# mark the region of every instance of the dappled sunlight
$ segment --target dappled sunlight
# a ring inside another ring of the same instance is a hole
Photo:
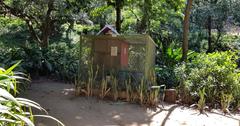
[[[188,125],[201,126],[205,124],[223,126],[238,126],[240,116],[233,115],[229,115],[225,116],[220,114],[214,114],[215,111],[211,112],[207,112],[207,116],[203,114],[199,115],[199,111],[186,107],[180,106],[175,104],[171,104],[163,103],[158,106],[154,108],[150,108],[142,106],[135,104],[131,104],[124,102],[116,102],[99,100],[95,98],[89,97],[74,97],[73,91],[74,93],[73,85],[71,85],[60,83],[49,83],[45,82],[40,84],[32,84],[31,88],[28,92],[26,97],[30,97],[34,100],[40,103],[44,108],[48,109],[50,114],[59,119],[68,126],[167,126]],[[54,122],[44,119],[37,119],[37,123],[38,122],[42,124],[36,126],[53,126],[56,124]]]
[[[75,119],[79,120],[84,119],[80,116],[75,116]]]
[[[72,95],[74,93],[75,89],[73,88],[64,88],[61,93],[65,95]]]

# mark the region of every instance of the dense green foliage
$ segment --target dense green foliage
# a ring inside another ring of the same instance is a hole
[[[17,62],[15,61],[22,60],[22,63],[18,69],[20,71],[29,73],[34,77],[39,77],[39,75],[49,75],[53,77],[56,77],[61,80],[69,81],[73,81],[75,78],[77,74],[78,64],[78,46],[74,46],[74,45],[69,47],[66,43],[60,43],[56,44],[51,44],[48,49],[43,50],[34,44],[32,44],[22,47],[9,47],[2,45],[3,48],[0,49],[0,53],[2,54],[0,57],[0,61],[1,66],[5,67],[5,68]]]
[[[166,88],[172,88],[177,86],[178,84],[174,69],[175,69],[176,65],[177,64],[181,62],[182,54],[182,50],[181,48],[177,48],[173,46],[173,44],[168,47],[166,52],[163,55],[159,55],[159,57],[157,57],[157,65],[155,69],[155,71],[157,75],[157,80],[159,84],[164,84],[168,87]],[[197,55],[199,55],[195,52],[190,50],[187,55],[188,57],[187,61],[188,60],[189,61]]]
[[[193,95],[199,91],[200,90],[205,89],[207,102],[213,104],[218,103],[220,102],[222,93],[225,94],[231,94],[234,98],[235,106],[238,102],[239,104],[240,96],[240,83],[239,85],[240,77],[240,72],[237,68],[236,60],[238,59],[238,58],[234,52],[226,51],[228,52],[217,52],[210,54],[203,54],[205,53],[200,54],[189,63],[184,63],[178,66],[175,70],[178,78],[180,82],[180,85],[184,85],[185,89],[186,89]]]
[[[1,55],[0,56],[0,65],[5,68],[7,68],[16,63],[17,61],[22,60],[22,62],[16,70],[23,72],[28,73],[34,78],[43,75],[43,76],[47,75],[51,77],[66,81],[70,81],[73,82],[77,74],[78,56],[77,52],[79,47],[74,43],[79,40],[79,36],[75,36],[78,32],[83,30],[84,26],[76,26],[70,34],[67,39],[66,32],[56,35],[51,39],[50,43],[49,48],[42,48],[32,41],[30,35],[27,31],[26,26],[20,19],[16,18],[1,17],[1,22],[0,26],[1,30],[0,35],[0,47],[1,45],[0,51]],[[62,26],[63,32],[66,27]]]
[[[50,64],[52,69],[51,68],[50,72],[55,74],[58,78],[63,80],[72,81],[75,79],[76,79],[78,66],[79,58],[79,49],[77,45],[67,46],[66,43],[60,43],[58,44],[54,44],[50,45],[48,52],[46,54],[47,61],[49,62],[49,66]],[[72,47],[73,46],[75,47]]]

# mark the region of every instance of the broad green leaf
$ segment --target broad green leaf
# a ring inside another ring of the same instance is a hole
[[[13,123],[17,124],[18,121],[12,119],[2,118],[0,116],[0,122],[6,122]]]
[[[11,76],[10,78],[16,79],[27,80],[25,81],[30,81],[30,80],[24,77],[16,76]]]
[[[9,76],[5,74],[0,74],[0,81],[3,80],[5,80],[9,78]]]
[[[8,110],[1,110],[0,108],[0,113],[5,114],[7,114],[16,119],[18,119],[18,117],[16,117],[16,115],[12,113]]]
[[[16,114],[16,118],[17,117],[24,122],[29,126],[35,126],[32,121],[28,118],[24,116]]]
[[[15,98],[18,100],[19,104],[21,104],[28,107],[32,107],[45,112],[47,114],[49,113],[37,103],[33,101],[27,99],[21,98]]]
[[[10,110],[10,108],[6,106],[0,104],[0,110],[6,110],[4,111],[8,110],[6,111]]]
[[[4,74],[8,74],[14,70],[12,69],[15,69],[21,62],[22,61],[18,61],[18,62],[9,68],[4,72]]]
[[[32,103],[38,106],[40,106],[40,104],[38,104],[38,103],[28,99],[24,98],[15,98],[19,101],[24,101]]]
[[[18,101],[8,92],[5,90],[1,88],[0,89],[0,96],[2,97],[10,100],[18,105],[19,105]]]

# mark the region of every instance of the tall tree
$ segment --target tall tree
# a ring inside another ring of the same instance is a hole
[[[115,8],[116,14],[116,22],[115,23],[116,29],[120,34],[121,30],[121,25],[123,21],[122,16],[121,12],[122,14],[122,9],[124,5],[125,1],[124,3],[124,0],[117,0],[111,1],[113,0],[107,0],[107,4],[110,6],[113,6]]]
[[[192,2],[194,1],[190,0],[187,0],[187,5],[185,11],[184,21],[183,28],[183,36],[182,51],[182,60],[185,61],[187,60],[188,46],[188,39],[189,27],[190,13],[192,6]]]
[[[198,27],[198,31],[203,31],[203,32],[207,31],[208,39],[206,40],[208,41],[207,46],[208,44],[207,52],[211,52],[215,50],[216,46],[216,43],[218,43],[220,39],[224,32],[224,27],[228,19],[234,15],[234,7],[233,8],[232,4],[234,5],[238,2],[237,1],[221,0],[194,0],[193,6],[194,6],[192,17],[192,21],[191,19],[193,25]],[[216,34],[217,33],[216,39],[213,39],[212,29],[216,29],[217,30]]]
[[[123,6],[123,2],[125,1],[121,0],[116,0],[115,4],[116,14],[116,29],[120,34],[121,30],[122,18],[121,10]]]
[[[142,9],[143,15],[139,24],[137,27],[137,32],[139,33],[143,33],[147,32],[148,27],[149,29],[150,21],[150,17],[152,10],[152,1],[150,0],[144,0],[144,5],[143,3]]]
[[[212,45],[213,47],[212,42],[212,14],[210,13],[207,18],[207,22],[208,36],[208,48],[207,52],[209,52],[209,53],[213,51],[213,49]],[[210,2],[209,7],[211,10],[212,6],[212,5],[217,4],[218,0],[211,0],[208,2]]]
[[[76,10],[69,9],[70,7],[73,8],[72,4],[67,0],[39,0],[35,1],[29,0],[0,0],[0,9],[1,13],[14,15],[15,16],[20,18],[26,22],[32,38],[42,47],[47,48],[49,42],[49,38],[52,34],[53,30],[57,27],[54,25],[64,23],[69,21],[70,16],[68,15],[72,15],[76,13]],[[75,1],[74,2],[74,3],[78,3],[78,1]],[[79,1],[81,4],[84,1]],[[78,5],[80,4],[76,4],[74,5]],[[73,3],[73,2],[72,0],[71,3]],[[80,8],[81,6],[77,7]],[[68,12],[71,11],[71,13]]]
[[[213,48],[212,50],[212,16],[210,15],[209,14],[207,22],[208,36],[208,48],[207,52],[212,52]]]

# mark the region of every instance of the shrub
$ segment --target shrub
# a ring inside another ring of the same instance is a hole
[[[166,88],[172,88],[177,86],[176,83],[177,85],[177,81],[174,71],[174,67],[168,67],[165,66],[161,67],[155,67],[155,68],[157,79],[158,84],[164,84],[168,87]]]
[[[8,46],[0,43],[2,47],[1,49],[0,47],[0,53],[2,54],[0,57],[0,65],[6,68],[12,65],[18,61],[18,60],[22,60],[22,64],[18,68],[17,70],[23,72],[29,73],[33,76],[44,75],[51,75],[57,78],[65,81],[69,81],[73,82],[76,76],[77,76],[78,62],[78,47],[74,45],[69,45],[65,43],[51,44],[48,49],[43,49],[39,48],[36,44],[27,44],[23,46]]]
[[[79,55],[77,43],[76,45],[70,45],[70,46],[65,43],[59,43],[57,44],[51,44],[48,49],[44,56],[47,60],[50,65],[51,65],[52,69],[50,72],[60,79],[68,81],[72,81],[76,78],[78,73]]]
[[[221,93],[228,94],[232,94],[235,100],[235,102],[239,102],[240,88],[240,83],[239,85],[240,77],[240,72],[238,68],[237,70],[237,66],[236,62],[237,58],[236,53],[229,51],[225,51],[227,52],[217,52],[208,54],[202,53],[198,55],[198,56],[189,63],[184,63],[176,67],[175,71],[179,81],[182,86],[183,84],[185,88],[190,92],[192,96],[202,89],[205,88],[206,96],[206,102],[211,103],[216,103],[220,104],[221,98]]]
[[[174,45],[169,45],[171,46],[167,48],[166,52],[161,55],[158,57],[157,58],[157,64],[158,64],[155,68],[156,73],[157,77],[157,82],[160,84],[164,84],[168,87],[166,88],[172,88],[177,86],[177,80],[176,78],[174,69],[175,69],[177,63],[181,62],[182,54],[182,48],[174,48]],[[188,55],[188,59],[186,60],[190,60],[196,56],[197,54],[196,52],[189,50]]]
[[[233,50],[239,50],[240,48],[239,48],[240,46],[239,45],[240,37],[236,35],[231,35],[227,34],[221,37],[223,38],[217,43],[216,43],[214,48],[216,48],[214,49],[220,51]]]

